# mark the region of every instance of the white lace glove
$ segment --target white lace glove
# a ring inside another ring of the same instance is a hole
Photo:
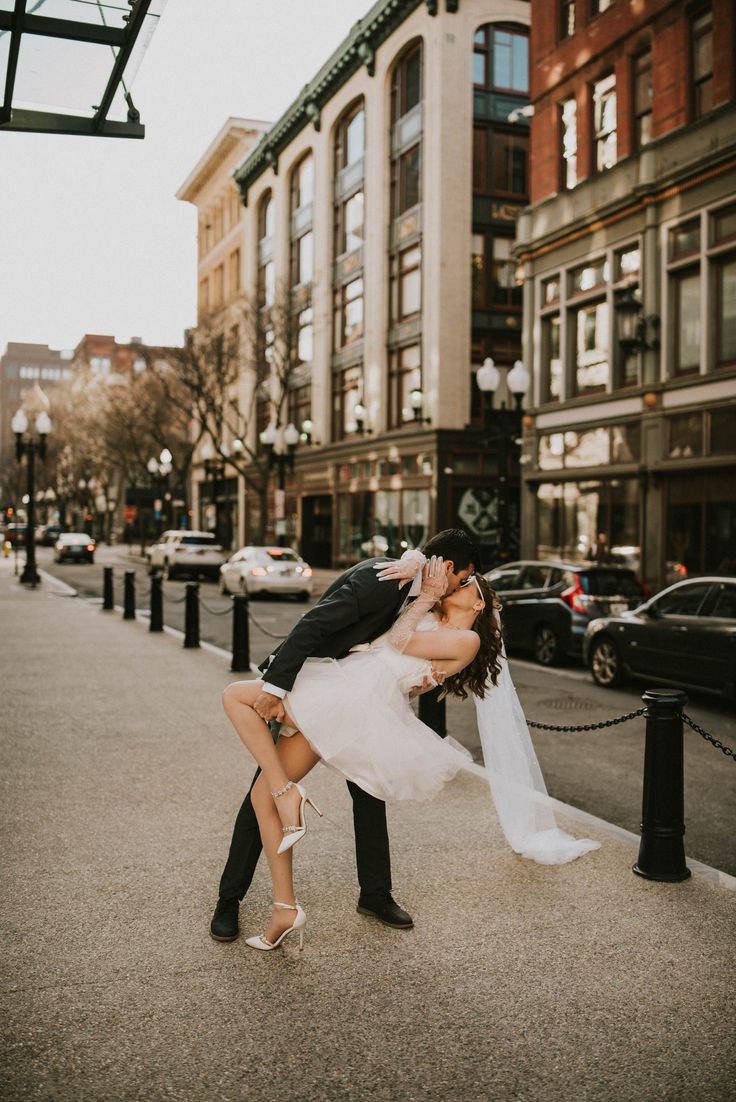
[[[420,578],[421,572],[427,561],[423,553],[415,549],[405,551],[400,560],[392,562],[373,564],[379,581],[388,581],[399,580],[399,590],[410,582],[414,583],[410,591],[410,596],[416,596],[419,592]]]
[[[399,653],[403,653],[420,621],[444,594],[447,588],[447,577],[443,564],[443,559],[433,556],[423,568],[420,594],[415,601],[401,613],[387,637],[388,644]]]

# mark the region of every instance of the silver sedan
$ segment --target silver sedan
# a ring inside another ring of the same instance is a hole
[[[312,569],[292,548],[272,546],[246,546],[235,553],[220,568],[219,588],[222,593],[273,594],[291,595],[306,602],[312,595]]]

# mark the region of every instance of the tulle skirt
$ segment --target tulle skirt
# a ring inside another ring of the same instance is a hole
[[[472,756],[452,738],[442,739],[416,717],[409,703],[390,657],[375,652],[350,654],[344,659],[311,659],[305,663],[286,699],[287,708],[297,727],[326,764],[370,794],[382,800],[426,800],[435,796],[444,784],[472,762]]]

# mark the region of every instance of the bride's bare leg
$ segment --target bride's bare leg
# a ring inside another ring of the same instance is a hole
[[[283,837],[282,822],[263,773],[258,779],[252,790],[252,802],[258,821],[260,833],[273,882],[273,901],[295,904],[292,870],[292,848],[281,854],[276,853]],[[280,738],[275,748],[288,779],[298,782],[310,771],[319,759],[302,734],[298,733],[291,738]],[[274,909],[264,935],[269,941],[273,941],[294,922],[294,911]]]
[[[253,705],[262,688],[262,680],[233,682],[223,691],[223,706],[239,736],[260,767],[269,793],[282,789],[292,778],[288,776],[283,764],[281,755],[277,751],[268,726],[253,709]],[[294,824],[300,800],[297,790],[293,789],[278,798],[278,814],[283,825]]]

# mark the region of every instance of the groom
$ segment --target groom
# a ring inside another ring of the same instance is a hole
[[[365,560],[348,569],[331,584],[314,607],[303,616],[270,658],[259,667],[264,675],[264,687],[254,706],[265,721],[281,721],[284,715],[283,698],[292,687],[303,664],[310,657],[343,658],[355,645],[371,641],[389,629],[408,595],[402,586],[418,577],[426,557],[442,556],[448,580],[447,594],[454,591],[462,581],[481,567],[477,545],[460,529],[448,529],[431,538],[423,553],[411,552],[397,563],[385,558]],[[347,781],[353,804],[356,856],[360,893],[357,910],[362,914],[374,916],[384,924],[401,930],[413,927],[413,918],[396,903],[391,894],[390,856],[385,803]],[[238,937],[238,906],[250,886],[262,845],[249,791],[237,815],[228,858],[220,881],[218,901],[210,925],[211,936],[218,941],[231,941]],[[387,580],[381,580],[376,565],[383,565]],[[408,596],[415,595],[413,584]]]

